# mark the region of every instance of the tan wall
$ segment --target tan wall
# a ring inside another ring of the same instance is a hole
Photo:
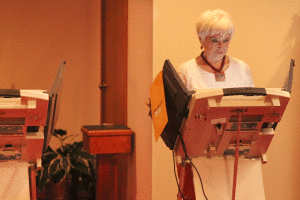
[[[152,131],[151,133],[152,125],[151,119],[148,115],[150,109],[146,106],[146,102],[150,96],[150,88],[152,81],[152,65],[153,61],[152,52],[153,42],[152,27],[153,5],[152,0],[129,0],[129,4],[128,37],[128,126],[135,132],[135,146],[133,154],[130,158],[129,172],[129,183],[128,199],[147,200],[154,199],[151,197],[152,179]]]
[[[58,68],[62,60],[66,61],[65,79],[63,86],[59,119],[56,128],[66,129],[69,134],[80,134],[80,129],[82,125],[93,124],[98,124],[100,120],[99,109],[100,111],[100,102],[98,85],[100,76],[100,0],[94,0],[87,1],[71,0],[58,1],[50,0],[45,1],[35,0],[25,0],[21,1],[15,0],[10,1],[0,1],[0,8],[0,88],[33,89],[44,89],[49,91],[54,80]],[[52,139],[51,144],[52,147],[57,147],[56,141]],[[74,139],[81,140],[81,134]]]
[[[161,69],[165,59],[170,59],[176,69],[180,64],[200,54],[200,45],[195,30],[195,22],[199,15],[206,10],[220,8],[229,12],[233,19],[236,29],[230,45],[228,55],[241,59],[248,63],[252,70],[254,80],[257,87],[281,87],[288,72],[290,59],[294,58],[299,64],[300,28],[300,2],[291,0],[260,1],[234,0],[222,1],[224,0],[206,1],[192,0],[187,2],[182,0],[174,1],[161,0],[154,1],[153,10],[153,78]],[[267,153],[268,163],[262,167],[266,198],[274,200],[289,199],[300,199],[300,184],[299,136],[298,132],[300,128],[299,101],[299,90],[300,80],[298,75],[300,71],[298,65],[294,69],[294,78],[293,89],[290,102],[281,122],[277,127],[275,136]],[[173,171],[172,154],[160,139],[157,143],[153,142],[152,171],[153,200],[165,199],[176,199],[177,188]]]

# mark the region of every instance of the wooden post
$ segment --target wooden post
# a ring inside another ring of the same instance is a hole
[[[123,125],[98,125],[96,126],[83,126],[81,129],[83,133],[83,148],[91,154],[96,154],[96,200],[105,200],[109,199],[111,200],[126,199],[127,177],[127,156],[132,150],[132,140],[133,132],[127,127]]]

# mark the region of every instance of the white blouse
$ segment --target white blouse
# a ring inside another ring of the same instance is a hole
[[[254,87],[254,83],[253,81],[250,67],[244,62],[235,58],[229,57],[229,65],[225,72],[224,71],[226,80],[224,81],[216,81],[215,74],[206,71],[201,68],[197,63],[195,58],[192,59],[180,65],[179,69],[177,71],[184,84],[185,84],[188,90],[192,90],[204,88],[204,89],[209,88],[224,88],[247,87]]]

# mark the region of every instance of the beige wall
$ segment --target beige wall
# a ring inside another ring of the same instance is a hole
[[[66,129],[69,134],[81,134],[80,129],[82,125],[93,124],[98,124],[100,120],[99,109],[100,111],[100,102],[98,85],[100,76],[100,1],[94,0],[85,1],[77,0],[69,0],[59,1],[49,0],[45,1],[39,0],[25,0],[21,1],[15,0],[10,1],[0,1],[0,88],[33,89],[44,89],[49,91],[54,80],[58,68],[62,60],[66,61],[65,79],[63,86],[59,119],[56,128]],[[56,147],[56,140],[51,140],[51,147]],[[81,135],[79,135],[75,140],[81,140]]]
[[[228,55],[241,59],[248,63],[252,70],[254,80],[257,87],[281,87],[288,72],[290,59],[294,58],[299,64],[300,28],[300,2],[292,0],[259,1],[235,0],[221,1],[223,0],[206,1],[192,0],[187,2],[182,0],[174,1],[161,0],[153,2],[153,78],[161,69],[165,59],[170,59],[176,69],[180,64],[200,54],[200,46],[195,30],[195,22],[199,15],[205,10],[220,8],[229,12],[233,19],[236,29],[230,45]],[[281,122],[277,127],[275,136],[267,153],[268,163],[262,167],[266,198],[274,200],[289,199],[300,199],[300,178],[299,141],[300,137],[298,133],[300,116],[298,111],[299,103],[299,90],[300,80],[298,75],[300,71],[298,65],[294,69],[294,76],[293,91],[291,95],[291,99]],[[173,171],[172,154],[160,139],[157,143],[153,143],[152,168],[153,199],[157,200],[164,199],[176,199],[177,188]]]
[[[129,175],[128,184],[129,184],[128,199],[147,200],[155,199],[151,197],[152,180],[152,167],[151,163],[152,145],[151,119],[148,115],[150,109],[146,106],[146,102],[150,96],[150,88],[152,81],[152,49],[153,45],[152,38],[152,27],[153,5],[152,0],[129,0],[128,39],[128,120],[128,126],[135,132],[135,145],[133,154],[130,157],[130,162],[128,171]]]

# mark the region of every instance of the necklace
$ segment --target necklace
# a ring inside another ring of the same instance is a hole
[[[216,81],[224,81],[226,80],[225,75],[224,71],[223,73],[222,70],[223,69],[225,62],[225,57],[226,59],[225,55],[222,60],[221,67],[218,69],[213,66],[213,65],[208,62],[204,56],[204,51],[202,51],[201,56],[208,66],[212,68],[214,71]]]

